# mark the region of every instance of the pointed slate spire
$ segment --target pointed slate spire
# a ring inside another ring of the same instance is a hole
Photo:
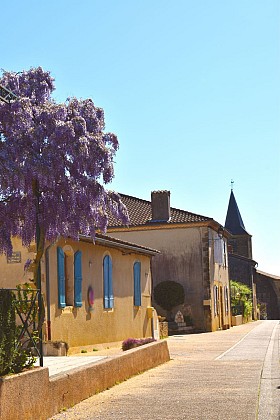
[[[236,202],[235,197],[232,190],[231,189],[231,193],[228,207],[226,219],[225,224],[225,228],[229,231],[234,235],[242,235],[246,234],[249,235],[245,228],[243,221]]]

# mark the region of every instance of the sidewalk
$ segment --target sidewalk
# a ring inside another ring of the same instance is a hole
[[[122,342],[118,342],[113,344],[114,345],[109,347],[106,345],[95,345],[95,351],[86,350],[86,354],[81,352],[85,347],[76,348],[75,351],[70,352],[70,356],[44,356],[43,361],[43,365],[49,369],[49,376],[50,378],[60,373],[64,373],[72,370],[73,369],[79,368],[88,364],[96,363],[103,359],[110,358],[114,358],[120,356],[123,352],[121,346]],[[35,366],[39,366],[39,359],[35,364]],[[91,348],[94,346],[89,346],[87,347]]]
[[[259,324],[256,322],[242,325],[238,327],[234,327],[225,331],[218,331],[214,333],[191,334],[170,336],[167,340],[171,358],[184,359],[201,360],[201,354],[203,348],[203,359],[210,360],[221,353],[221,347],[225,351],[241,339]],[[103,348],[94,352],[81,353],[63,357],[55,356],[44,356],[44,366],[49,368],[49,377],[62,373],[93,363],[95,363],[106,358],[115,358],[123,354],[123,352],[118,342],[117,347]],[[218,338],[221,332],[226,339],[223,338],[223,344]],[[35,364],[39,367],[39,361]],[[207,351],[204,350],[207,346]]]
[[[45,356],[43,359],[44,367],[47,367],[49,370],[49,376],[50,378],[58,374],[64,373],[77,368],[90,364],[95,363],[103,359],[105,359],[109,356],[83,356],[85,357],[77,356]],[[39,361],[34,365],[39,367]]]
[[[100,351],[100,355],[82,354],[74,356],[56,357],[45,357],[45,367],[36,367],[14,375],[6,375],[0,379],[0,420],[44,420],[59,412],[103,391],[111,388],[118,383],[126,381],[132,377],[166,362],[170,360],[169,352],[166,341],[160,340],[125,352],[121,351],[119,347],[114,349],[105,349]]]
[[[173,336],[167,339],[171,361],[132,378],[110,389],[81,402],[71,409],[52,417],[53,420],[92,419],[99,420],[125,420],[129,418],[140,420],[147,418],[154,420],[162,419],[167,420],[257,420],[260,385],[264,363],[269,345],[271,332],[279,321],[258,321],[226,330],[209,333]],[[270,417],[260,419],[273,420],[279,417]],[[280,390],[276,390],[278,403]],[[279,388],[280,379],[277,379]],[[255,350],[250,352],[250,347]],[[260,350],[256,350],[256,345]]]

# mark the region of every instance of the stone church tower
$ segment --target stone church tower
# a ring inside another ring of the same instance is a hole
[[[246,230],[232,189],[230,197],[227,213],[225,224],[225,228],[232,234],[228,241],[229,276],[229,279],[240,282],[245,284],[251,288],[253,293],[253,319],[257,319],[257,308],[256,285],[254,280],[257,263],[252,258],[252,236]]]
[[[232,235],[228,242],[229,246],[229,252],[247,258],[252,259],[252,236],[246,230],[240,213],[237,205],[233,191],[231,189],[231,193],[227,213],[225,224],[225,227]]]
[[[237,281],[245,284],[251,288],[253,292],[253,319],[257,319],[257,301],[266,305],[267,319],[279,319],[280,313],[280,278],[257,270],[257,262],[253,260],[252,253],[252,236],[246,230],[239,210],[236,201],[233,191],[231,192],[225,224],[225,228],[230,232],[231,236],[228,240],[228,248],[229,276],[230,280]]]

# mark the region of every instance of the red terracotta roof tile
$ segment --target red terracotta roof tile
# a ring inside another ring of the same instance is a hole
[[[119,194],[123,203],[127,208],[130,220],[129,226],[133,226],[146,225],[152,223],[166,223],[170,224],[203,222],[213,220],[212,218],[207,217],[171,207],[171,219],[167,222],[152,222],[152,211],[151,202],[149,201],[123,194]],[[122,226],[122,223],[114,218],[113,216],[110,216],[109,221],[109,227],[114,228],[112,227]]]

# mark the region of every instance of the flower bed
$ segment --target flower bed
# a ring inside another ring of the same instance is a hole
[[[150,337],[150,338],[137,339],[133,338],[129,338],[122,343],[122,350],[124,351],[141,346],[147,344],[157,341],[155,339]]]

